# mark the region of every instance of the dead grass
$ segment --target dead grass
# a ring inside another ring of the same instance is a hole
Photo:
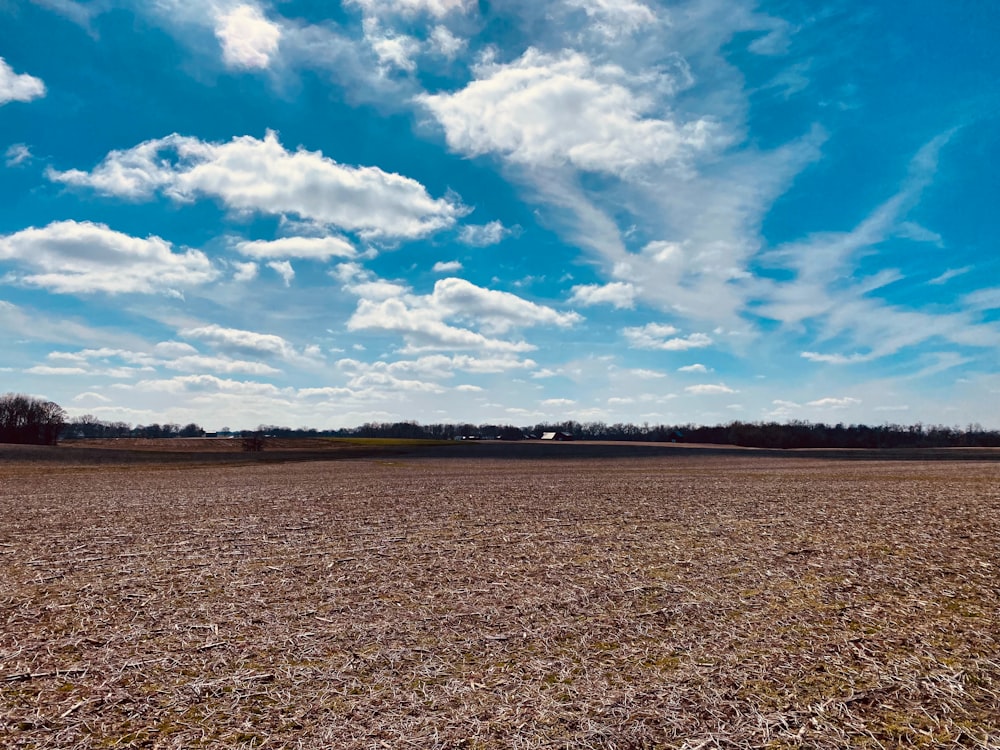
[[[86,468],[0,464],[0,745],[6,748],[209,747],[669,748],[1000,747],[1000,465],[993,463],[895,463],[693,457],[612,461],[386,460],[200,467],[143,466]]]

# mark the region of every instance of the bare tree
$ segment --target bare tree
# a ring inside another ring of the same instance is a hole
[[[7,393],[0,397],[0,442],[30,444],[56,445],[60,432],[67,419],[67,414],[61,407],[54,403],[22,394]]]

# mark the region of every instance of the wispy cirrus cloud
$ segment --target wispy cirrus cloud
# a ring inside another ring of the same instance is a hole
[[[29,147],[24,142],[10,145],[5,152],[5,163],[7,167],[15,167],[30,162],[33,156]]]

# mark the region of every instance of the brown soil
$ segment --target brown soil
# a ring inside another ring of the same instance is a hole
[[[380,747],[567,748],[1000,747],[1000,463],[848,461],[671,454],[660,458],[467,461],[386,456],[382,460],[199,466],[163,465],[83,466],[5,461],[0,466],[0,744],[3,748]]]

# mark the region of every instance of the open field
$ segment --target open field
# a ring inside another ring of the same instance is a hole
[[[652,457],[473,458],[460,448],[454,459],[396,456],[342,461],[197,465],[163,462],[92,465],[4,453],[0,474],[0,748],[201,747],[428,748],[1000,747],[1000,463],[993,461],[847,461],[673,452]]]

